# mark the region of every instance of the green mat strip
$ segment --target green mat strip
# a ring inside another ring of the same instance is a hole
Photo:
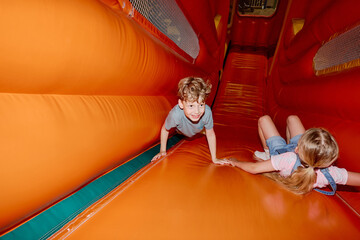
[[[62,228],[66,224],[87,208],[107,194],[130,177],[139,170],[151,162],[152,157],[158,153],[160,149],[160,143],[130,161],[120,166],[90,183],[83,188],[33,218],[22,225],[9,232],[0,238],[2,240],[11,240],[18,239],[25,240],[46,239]],[[181,140],[181,136],[176,135],[168,140],[167,148],[169,149]]]

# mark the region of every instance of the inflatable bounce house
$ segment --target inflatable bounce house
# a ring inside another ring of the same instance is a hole
[[[253,151],[262,149],[257,128],[258,117],[267,114],[273,118],[281,133],[285,136],[286,118],[290,115],[298,115],[306,128],[323,127],[329,130],[339,142],[340,154],[336,166],[360,173],[359,147],[360,143],[360,2],[356,0],[275,0],[271,1],[209,0],[18,0],[0,2],[0,30],[0,155],[0,239],[267,239],[360,239],[360,199],[359,188],[339,185],[335,196],[327,196],[315,191],[302,195],[293,194],[262,174],[254,175],[234,167],[212,163],[205,135],[189,139],[174,133],[169,136],[167,156],[155,161],[150,161],[159,151],[160,130],[168,112],[178,103],[177,86],[180,79],[189,76],[199,76],[211,82],[213,90],[206,102],[212,109],[217,140],[217,158],[234,157],[242,161],[252,161]],[[266,17],[260,11],[273,9]]]

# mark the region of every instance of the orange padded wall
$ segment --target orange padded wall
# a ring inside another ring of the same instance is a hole
[[[190,75],[197,75],[211,80],[216,89],[220,64],[214,60],[200,62],[201,68],[187,61],[149,33],[121,10],[121,6],[114,1],[78,0],[49,1],[35,0],[1,2],[0,31],[3,36],[0,40],[0,157],[1,161],[0,176],[1,195],[0,200],[0,233],[66,196],[98,176],[142,151],[158,141],[159,133],[163,120],[176,101],[177,80]],[[208,56],[207,50],[201,50],[201,56]],[[209,102],[214,98],[214,90]]]
[[[334,35],[341,33],[359,23],[360,19],[358,12],[359,2],[355,0],[341,1],[307,1],[292,1],[282,38],[278,47],[278,51],[268,81],[268,107],[271,114],[284,133],[286,116],[290,114],[298,114],[307,128],[315,126],[328,128],[338,141],[340,149],[340,157],[337,162],[338,166],[346,168],[351,171],[360,171],[360,163],[356,159],[356,150],[360,143],[360,99],[358,95],[360,84],[358,80],[360,76],[360,68],[358,67],[333,74],[329,74],[317,77],[314,73],[313,66],[313,58],[320,47]],[[358,191],[354,191],[350,188],[343,192],[339,191],[340,195],[353,207],[360,211],[360,195]],[[305,22],[302,30],[294,37],[292,25],[292,20],[301,18]]]

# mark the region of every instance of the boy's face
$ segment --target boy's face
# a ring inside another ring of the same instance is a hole
[[[183,101],[179,99],[178,103],[179,103],[180,108],[183,109],[184,113],[187,118],[193,122],[198,122],[203,115],[205,111],[205,103],[199,103],[196,101],[192,102],[188,101]]]

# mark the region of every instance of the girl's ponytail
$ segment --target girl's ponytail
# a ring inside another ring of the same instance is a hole
[[[315,171],[313,167],[298,167],[298,169],[293,172],[289,177],[284,177],[279,174],[279,173],[276,172],[268,173],[263,174],[277,182],[285,188],[296,194],[303,194],[307,193],[311,191],[316,180],[316,175]]]

